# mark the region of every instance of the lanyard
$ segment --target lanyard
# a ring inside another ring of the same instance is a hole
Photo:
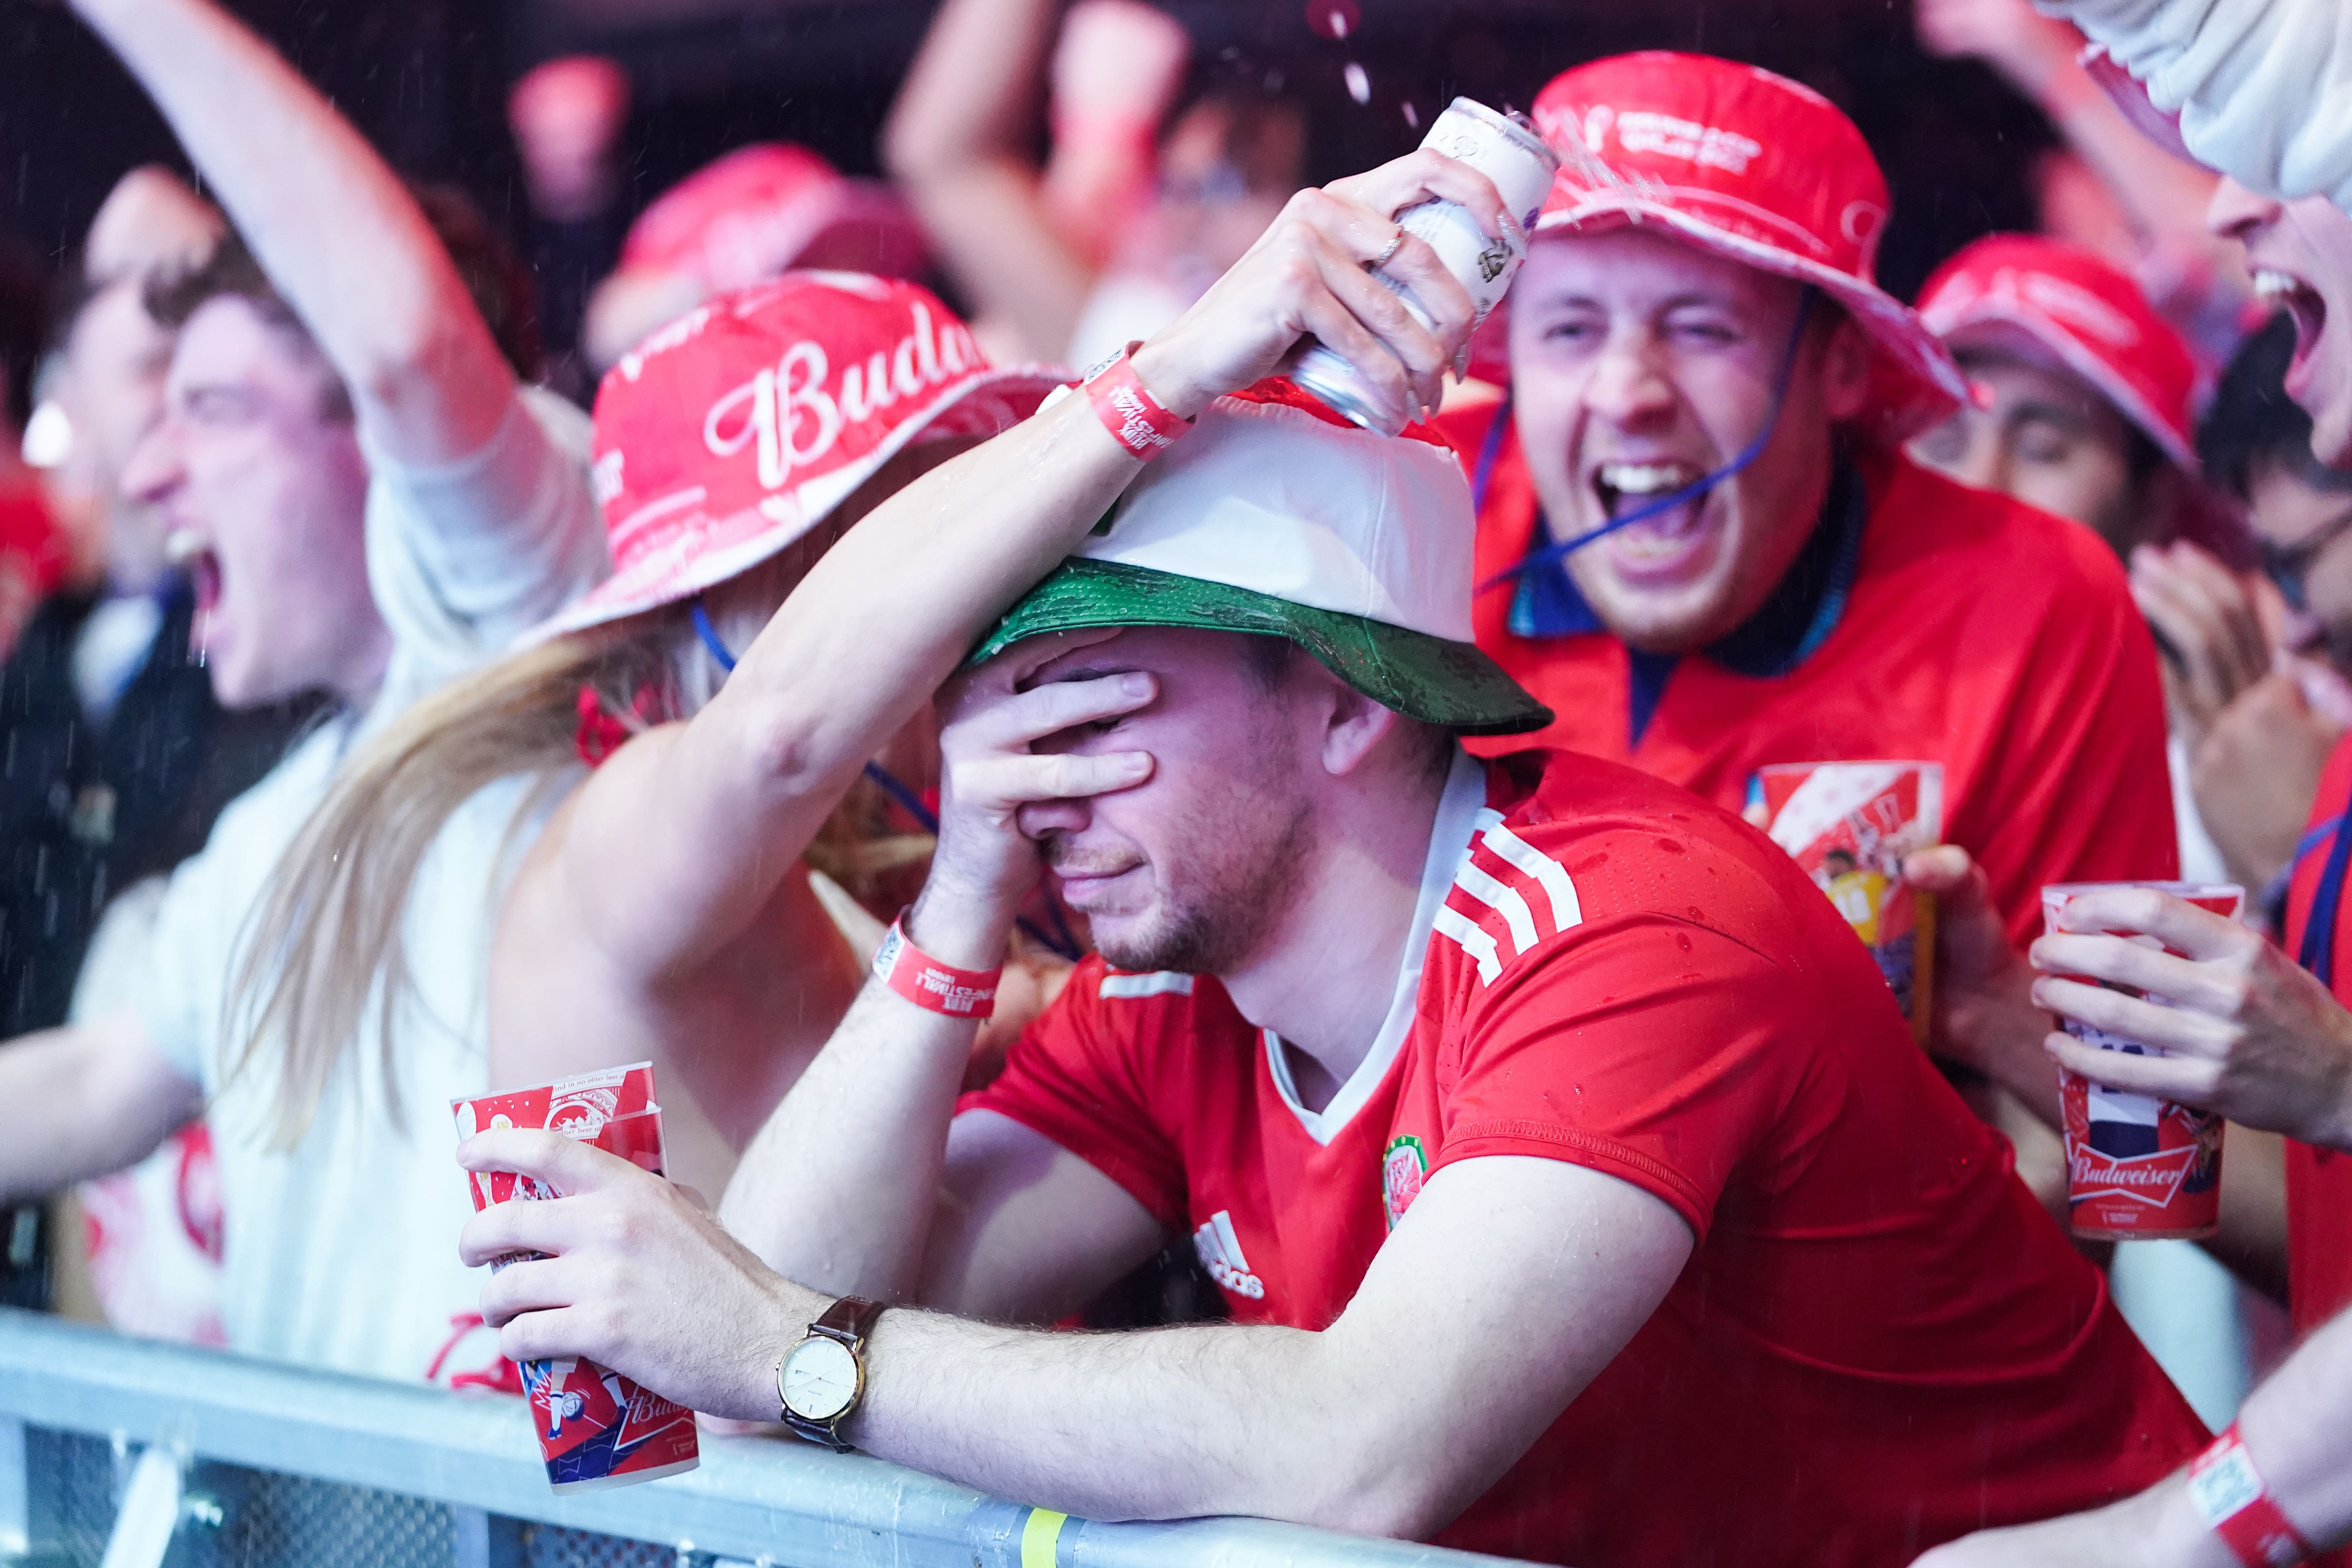
[[[2352,833],[2346,830],[2352,808],[2308,832],[2297,850],[2296,862],[2322,843],[2333,839],[2306,920],[2297,955],[2297,963],[2333,990],[2335,934],[2347,869],[2352,868]]]
[[[1727,463],[1681,489],[1642,504],[1628,512],[1568,540],[1533,548],[1517,563],[1476,585],[1474,594],[1482,595],[1537,567],[1556,564],[1570,553],[1607,535],[1645,521],[1707,493],[1739,474],[1759,456],[1769,440],[1781,414],[1816,292],[1809,284],[1801,296],[1800,307],[1778,370],[1771,407],[1762,426],[1746,447]],[[1474,508],[1482,507],[1500,433],[1510,412],[1507,399],[1497,414],[1474,475]]]

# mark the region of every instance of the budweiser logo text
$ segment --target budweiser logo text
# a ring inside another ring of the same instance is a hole
[[[965,329],[953,322],[935,325],[929,309],[919,302],[911,305],[911,330],[891,348],[841,367],[837,382],[825,347],[811,340],[793,343],[770,366],[722,396],[709,408],[701,431],[705,445],[715,457],[731,457],[749,447],[754,450],[759,480],[764,489],[781,489],[793,469],[815,464],[832,451],[845,426],[862,423],[903,399],[914,399],[982,365],[982,360]]]
[[[2197,1161],[2200,1150],[2193,1144],[2143,1155],[2118,1158],[2076,1142],[2069,1150],[2070,1197],[2076,1203],[2096,1197],[2121,1196],[2160,1209],[2170,1203]]]

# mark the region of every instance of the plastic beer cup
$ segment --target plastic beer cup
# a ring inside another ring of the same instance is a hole
[[[2072,1229],[2079,1237],[2113,1240],[2194,1239],[2210,1237],[2218,1229],[2224,1118],[2144,1095],[2111,1089],[2062,1068],[2060,1075]],[[2171,894],[2201,908],[2234,920],[2243,906],[2243,889],[2234,885],[2152,881],[2059,884],[2042,889],[2046,931],[2067,903],[2084,893],[2109,888],[2146,888]],[[2101,1049],[2162,1056],[2160,1048],[2065,1018],[2062,1025],[2071,1037]],[[2116,931],[2148,945],[2159,945],[2154,937]],[[2163,997],[2148,994],[2149,1002],[2168,1005]]]
[[[585,1358],[555,1358],[521,1363],[522,1377],[550,1483],[555,1491],[585,1490],[631,1484],[694,1468],[699,1461],[694,1413]],[[615,1153],[658,1175],[664,1169],[660,1110],[654,1100],[650,1064],[636,1064],[501,1094],[451,1102],[460,1138],[497,1126],[548,1128]],[[562,1195],[537,1182],[509,1172],[474,1173],[468,1184],[478,1212],[496,1203],[547,1199]],[[494,1270],[522,1259],[511,1257],[493,1263]]]

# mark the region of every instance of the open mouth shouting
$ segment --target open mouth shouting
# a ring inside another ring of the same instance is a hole
[[[2298,395],[2308,384],[2315,349],[2326,329],[2327,310],[2324,297],[2305,281],[2291,273],[2265,266],[2253,271],[2252,281],[2257,297],[2268,307],[2285,310],[2294,321],[2296,337],[2295,352],[2285,379],[2285,389],[2291,397]]]
[[[167,563],[186,574],[191,586],[196,617],[194,634],[199,651],[206,651],[212,616],[221,595],[222,573],[218,554],[193,529],[174,529],[165,537],[164,551]]]
[[[1706,512],[1710,491],[1677,502],[1608,535],[1598,543],[1619,575],[1631,580],[1650,582],[1685,577],[1711,556],[1717,531],[1707,525]],[[1642,461],[1611,460],[1595,464],[1589,479],[1602,516],[1612,521],[1649,507],[1703,479],[1706,470],[1693,462],[1664,458]]]

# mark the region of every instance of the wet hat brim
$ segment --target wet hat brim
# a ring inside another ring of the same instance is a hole
[[[1554,715],[1474,644],[1445,639],[1355,615],[1319,609],[1229,584],[1112,562],[1076,558],[1066,562],[1013,607],[968,658],[974,665],[1024,639],[1048,634],[1112,626],[1165,626],[1281,637],[1301,647],[1354,689],[1394,711],[1467,735],[1510,734],[1542,729]]]

